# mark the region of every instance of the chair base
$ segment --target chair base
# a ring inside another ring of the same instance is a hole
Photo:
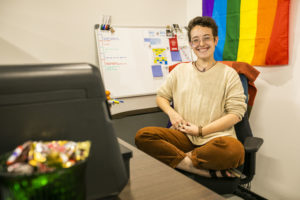
[[[238,185],[238,186],[234,192],[233,193],[233,194],[238,196],[246,200],[267,200],[267,199],[255,193],[248,189],[247,189],[240,185]]]
[[[265,200],[267,199],[247,189],[240,185],[240,179],[236,178],[208,178],[204,177],[191,173],[179,169],[175,169],[178,171],[204,186],[217,193],[221,195],[228,194],[233,194],[242,198],[246,200]]]
[[[204,186],[217,193],[222,195],[223,194],[231,194],[235,191],[238,186],[240,182],[240,179],[236,178],[208,178],[191,173],[179,169],[175,169],[178,171]]]

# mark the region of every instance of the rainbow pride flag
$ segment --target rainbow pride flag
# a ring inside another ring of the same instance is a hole
[[[202,0],[202,15],[214,18],[219,28],[219,41],[215,53],[215,59],[220,60],[237,61],[246,62],[252,65],[258,66],[275,65],[284,65],[288,64],[289,50],[288,40],[289,30],[289,8],[290,0]]]

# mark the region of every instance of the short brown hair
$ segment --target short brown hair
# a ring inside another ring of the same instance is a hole
[[[214,37],[218,36],[218,26],[216,24],[215,20],[213,18],[205,16],[201,17],[202,16],[197,16],[199,17],[196,17],[189,22],[187,30],[188,30],[188,38],[190,43],[191,41],[191,31],[194,27],[198,25],[198,26],[207,27],[212,29],[212,32]]]

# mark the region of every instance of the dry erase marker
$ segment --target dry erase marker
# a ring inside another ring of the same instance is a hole
[[[102,23],[100,27],[100,30],[105,30],[103,28],[105,24],[105,15],[103,15],[102,18]]]
[[[111,104],[119,104],[119,101],[113,100],[108,100],[108,103]]]
[[[116,99],[114,99],[120,103],[124,103],[124,101],[122,100]]]
[[[124,103],[124,101],[123,100],[111,99],[107,101],[109,102],[107,103],[111,104],[115,104]]]

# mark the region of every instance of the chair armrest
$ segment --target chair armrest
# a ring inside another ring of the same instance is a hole
[[[263,143],[263,139],[262,138],[254,137],[247,137],[244,142],[244,147],[246,152],[249,153],[253,152],[257,152],[260,147]]]

